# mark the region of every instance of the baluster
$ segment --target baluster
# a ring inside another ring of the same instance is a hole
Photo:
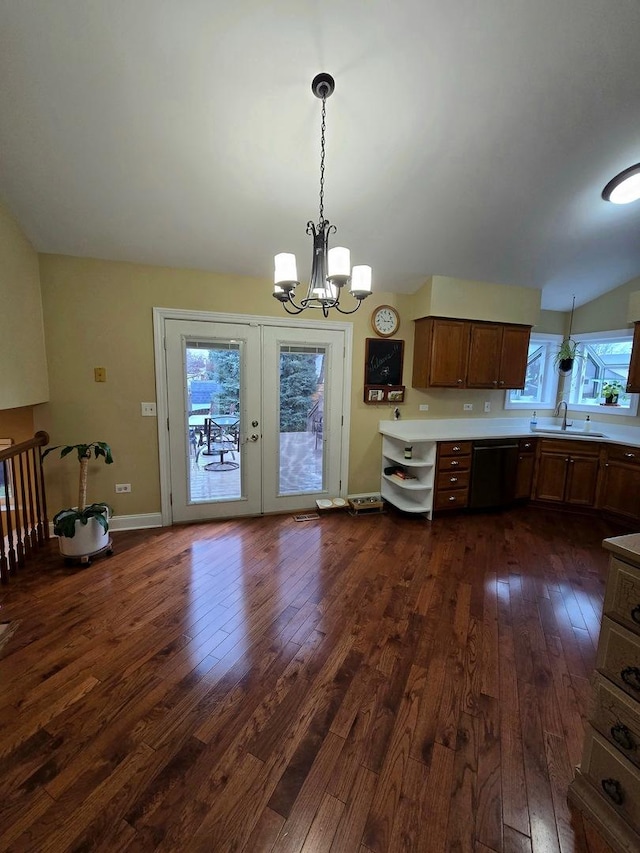
[[[8,562],[6,557],[5,548],[4,518],[6,505],[8,502],[8,491],[5,479],[4,485],[5,503],[5,507],[0,507],[0,583],[7,583],[9,575],[8,570]]]
[[[4,479],[5,499],[5,517],[8,561],[9,567],[9,574],[15,574],[17,563],[16,553],[14,545],[14,514],[11,507],[10,492],[9,486],[11,482],[11,472],[10,468],[7,464],[7,460],[2,461]]]
[[[24,454],[20,454],[18,458],[20,478],[20,488],[22,512],[22,517],[23,527],[22,536],[24,547],[24,551],[25,559],[28,559],[32,551],[32,547],[29,526],[28,507],[26,498],[25,479],[26,477],[24,465]]]

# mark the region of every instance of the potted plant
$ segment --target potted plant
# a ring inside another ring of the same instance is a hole
[[[578,352],[579,342],[575,341],[568,337],[562,341],[554,359],[554,363],[561,374],[568,374],[572,371],[574,362],[576,358],[580,357]]]
[[[602,388],[601,394],[605,399],[605,405],[616,405],[618,402],[619,395],[622,390],[622,384],[616,380],[610,380],[605,382]]]
[[[111,553],[111,541],[109,535],[109,516],[112,508],[104,502],[87,504],[87,483],[88,465],[93,453],[96,459],[103,458],[106,465],[113,462],[111,448],[104,442],[91,442],[93,443],[50,447],[43,454],[43,459],[51,452],[60,449],[60,459],[75,451],[80,465],[78,502],[77,507],[60,510],[53,518],[54,532],[58,537],[60,552],[66,557],[81,557],[85,563],[89,557],[103,551]]]

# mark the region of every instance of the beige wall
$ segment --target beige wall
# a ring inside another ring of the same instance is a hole
[[[140,417],[140,401],[155,400],[152,307],[163,307],[284,317],[283,308],[271,297],[271,282],[192,270],[181,270],[42,254],[40,269],[52,401],[36,408],[36,427],[49,430],[53,443],[105,440],[112,445],[116,462],[112,467],[93,462],[89,487],[89,499],[111,501],[117,514],[158,513],[160,506],[156,419]],[[504,392],[448,389],[417,390],[410,387],[413,346],[413,317],[421,296],[376,292],[353,317],[336,317],[353,323],[353,353],[349,493],[378,491],[381,440],[377,430],[379,420],[391,417],[392,407],[386,404],[366,405],[362,398],[366,338],[374,336],[369,320],[375,306],[385,303],[398,307],[402,321],[397,337],[405,341],[404,382],[407,387],[405,403],[400,406],[402,418],[465,417],[522,417],[522,411],[504,411]],[[47,479],[52,509],[75,502],[77,462],[47,460]],[[562,333],[568,315],[557,312],[541,312],[535,329]],[[132,482],[132,494],[114,495],[115,482]],[[107,369],[107,383],[94,383],[93,368],[99,366]],[[484,401],[491,402],[491,414],[483,413]],[[472,403],[473,411],[463,412],[463,403]],[[421,403],[430,405],[427,413],[418,411]]]
[[[635,305],[633,294],[640,290],[640,278],[635,278],[610,292],[587,303],[575,309],[572,329],[573,333],[582,333],[624,329],[628,328],[629,324],[640,317],[633,318],[630,314],[629,309],[630,304]]]
[[[34,434],[34,421],[33,408],[29,406],[9,409],[0,411],[0,438],[5,439],[7,438],[12,439],[14,444],[32,438]]]
[[[46,361],[37,254],[5,207],[0,202],[0,363],[3,367],[0,382],[0,410],[28,406],[48,399],[47,365]]]
[[[284,317],[283,308],[272,298],[270,282],[191,270],[180,270],[42,254],[39,260],[50,376],[51,403],[37,408],[36,427],[49,430],[53,444],[101,440],[111,444],[116,462],[112,467],[93,462],[88,496],[94,500],[110,500],[117,514],[158,512],[160,507],[156,419],[140,417],[140,401],[155,400],[152,307],[178,308]],[[403,418],[503,416],[503,391],[461,392],[454,388],[423,392],[410,388],[413,345],[413,296],[376,292],[353,317],[342,318],[353,323],[353,358],[349,493],[376,491],[379,487],[379,458],[381,441],[377,429],[379,420],[391,417],[390,405],[366,405],[362,398],[366,337],[374,337],[370,322],[372,311],[378,304],[392,304],[399,309],[402,323],[397,336],[405,341],[404,382],[407,386],[406,403],[400,406]],[[72,459],[47,461],[47,478],[52,507],[74,503],[76,470]],[[116,482],[132,482],[132,494],[115,496],[113,488]],[[93,371],[96,366],[107,368],[107,383],[95,383]],[[491,401],[491,415],[483,415],[483,402]],[[462,412],[466,401],[475,404],[472,413]],[[419,403],[429,403],[429,413],[419,413]]]
[[[517,286],[465,280],[444,276],[434,275],[412,297],[412,317],[416,319],[426,316],[451,317],[495,322],[516,323],[535,326],[539,321],[541,292],[537,289]]]

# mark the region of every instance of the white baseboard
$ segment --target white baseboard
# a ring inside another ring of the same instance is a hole
[[[130,515],[111,516],[109,523],[110,529],[114,531],[123,530],[132,530],[162,527],[162,518],[161,513],[153,513]],[[54,536],[52,523],[49,523],[49,529],[50,537]]]

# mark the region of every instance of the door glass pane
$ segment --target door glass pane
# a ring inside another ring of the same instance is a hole
[[[323,491],[325,479],[323,427],[324,423],[324,392],[326,347],[279,345],[280,372],[279,393],[279,495]]]
[[[241,346],[238,342],[188,341],[186,347],[186,377],[188,420],[189,482],[189,502],[194,503],[240,499],[242,492],[242,478],[240,444],[240,408]]]

